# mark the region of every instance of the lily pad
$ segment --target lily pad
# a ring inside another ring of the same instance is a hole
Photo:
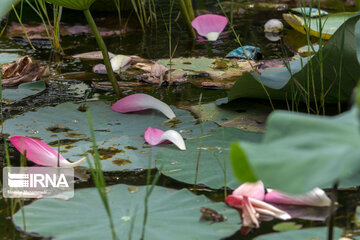
[[[309,30],[311,36],[320,37],[324,39],[330,39],[332,35],[336,32],[341,25],[355,14],[350,12],[345,12],[343,13],[339,13],[331,14],[327,16],[323,16],[323,17],[309,20],[309,19],[304,20],[304,18],[300,16],[296,16],[291,14],[283,14],[284,20],[293,28],[301,33],[306,34],[305,28]]]
[[[0,65],[7,63],[10,63],[19,59],[20,57],[21,56],[15,53],[0,53]]]
[[[211,78],[219,80],[228,79],[232,77],[241,76],[244,72],[248,72],[252,69],[250,64],[246,61],[241,62],[235,59],[231,60],[231,59],[216,58],[218,59],[211,58],[201,57],[199,58],[176,58],[172,59],[171,64],[172,69],[181,69],[190,76],[210,76]],[[161,59],[156,62],[168,68],[170,67],[170,63],[169,59]]]
[[[87,150],[91,152],[91,144],[87,116],[85,111],[88,109],[92,114],[97,143],[102,160],[103,171],[114,171],[144,168],[148,168],[148,160],[152,158],[156,151],[163,148],[170,148],[179,151],[176,146],[169,144],[164,144],[153,147],[145,143],[143,136],[147,127],[158,128],[164,130],[173,129],[179,131],[185,139],[200,136],[200,127],[192,115],[186,111],[173,108],[177,118],[169,121],[165,116],[158,112],[150,110],[128,114],[123,114],[115,112],[110,109],[110,103],[96,101],[83,104],[66,103],[53,107],[45,107],[33,112],[27,112],[5,121],[4,126],[4,132],[11,136],[18,135],[38,138],[56,148],[57,148],[59,139],[61,144],[60,150],[65,158],[72,160],[79,160]],[[217,125],[209,122],[206,126],[206,130],[217,129]],[[86,162],[80,166],[88,167]]]
[[[352,92],[358,81],[360,74],[360,22],[359,24],[360,14],[356,14],[344,23],[322,49],[322,68],[319,63],[320,51],[311,57],[303,58],[297,58],[288,63],[288,67],[276,68],[267,68],[260,76],[260,80],[254,73],[247,73],[243,74],[231,89],[228,96],[230,101],[239,98],[260,98],[267,99],[268,97],[264,90],[265,87],[272,99],[288,100],[297,95],[296,101],[301,101],[306,102],[314,100],[314,95],[319,102],[321,97],[321,92],[325,93],[324,102],[331,103],[346,102],[350,99]],[[321,75],[321,68],[323,70]]]
[[[358,110],[354,107],[352,110],[335,117],[312,116],[307,114],[293,113],[278,111],[271,114],[267,122],[266,132],[262,143],[244,142],[240,142],[233,145],[231,149],[231,155],[234,172],[240,181],[253,181],[257,179],[262,179],[266,186],[290,193],[304,193],[316,187],[330,187],[338,180],[341,187],[352,187],[360,184],[359,178],[360,164],[359,160],[360,156],[360,140],[358,114]],[[246,171],[249,175],[242,175]]]
[[[301,14],[305,14],[306,16],[315,17],[323,16],[328,15],[328,12],[325,11],[317,8],[316,7],[314,8],[303,7],[301,8],[292,8],[291,11]]]
[[[289,231],[278,233],[272,233],[260,236],[255,238],[257,240],[275,240],[281,239],[302,240],[306,239],[319,240],[324,240],[328,239],[327,237],[327,233],[328,229],[325,227],[319,227],[315,228],[304,229],[293,231]],[[340,239],[343,231],[339,228],[334,228],[334,234],[333,239]]]
[[[203,121],[213,121],[221,126],[226,127],[232,127],[240,129],[245,131],[256,132],[264,132],[266,119],[268,115],[272,110],[269,106],[253,103],[246,102],[246,104],[236,104],[236,108],[229,108],[228,105],[223,107],[219,107],[216,103],[209,103],[200,105],[196,105],[189,107],[183,107],[193,112],[199,116],[200,114]]]
[[[283,223],[279,223],[273,226],[273,230],[276,231],[280,232],[289,231],[298,230],[302,228],[302,225],[301,224],[297,224],[294,222],[285,222]]]
[[[37,94],[41,92],[46,89],[45,83],[41,79],[41,81],[30,82],[21,84],[16,88],[12,88],[4,89],[2,91],[2,100],[8,102],[12,102],[20,100],[29,96]]]
[[[263,134],[246,132],[233,128],[221,128],[214,132],[204,134],[204,136],[200,138],[191,139],[185,141],[187,147],[186,151],[179,152],[174,149],[167,148],[159,151],[155,158],[157,167],[162,169],[162,174],[183,182],[190,184],[194,184],[195,180],[197,160],[199,156],[200,144],[200,139],[202,142],[199,163],[199,167],[197,180],[197,184],[203,184],[211,188],[216,189],[220,188],[224,186],[235,188],[239,186],[239,181],[234,177],[229,158],[229,145],[233,142],[242,139],[255,142],[259,142]]]
[[[148,216],[145,234],[145,239],[151,240],[172,239],[194,239],[194,235],[198,239],[220,239],[231,235],[239,229],[239,216],[237,211],[228,207],[223,203],[214,203],[203,196],[197,196],[186,190],[173,190],[155,186],[148,202]],[[47,237],[54,237],[58,240],[89,239],[87,240],[111,239],[111,233],[109,227],[109,221],[96,188],[80,189],[75,192],[75,197],[66,202],[54,199],[42,199],[24,207],[26,216],[26,231],[35,232]],[[136,187],[125,185],[115,185],[107,188],[111,191],[108,194],[109,202],[117,235],[127,239],[131,231],[133,239],[141,239],[144,210],[144,199],[146,192],[146,187]],[[199,221],[201,214],[200,210],[203,206],[215,210],[227,218],[224,222]],[[19,227],[23,226],[21,210],[14,215],[14,221]],[[129,190],[135,188],[139,191]],[[131,229],[133,223],[133,230]]]

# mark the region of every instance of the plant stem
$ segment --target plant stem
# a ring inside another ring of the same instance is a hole
[[[105,66],[106,66],[107,74],[115,92],[116,96],[121,99],[121,93],[114,74],[112,69],[108,53],[107,48],[98,30],[95,22],[91,14],[89,9],[83,11],[86,18],[95,36],[97,43],[99,47],[102,52],[103,57]]]
[[[193,10],[192,1],[190,0],[184,0],[186,7],[188,15],[191,21],[195,18],[195,15]]]
[[[182,15],[185,22],[187,26],[188,31],[191,37],[195,38],[196,36],[196,35],[191,23],[191,17],[190,17],[185,4],[184,0],[178,0],[178,4]]]
[[[338,182],[336,182],[333,186],[331,193],[331,205],[329,210],[330,212],[328,224],[328,240],[333,240],[333,235],[334,221],[334,217],[335,203],[337,198],[337,194]]]

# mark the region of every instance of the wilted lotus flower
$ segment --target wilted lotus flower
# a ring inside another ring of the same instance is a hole
[[[72,163],[67,160],[53,148],[47,144],[39,140],[23,136],[12,136],[9,140],[21,154],[25,154],[27,159],[39,165],[53,167],[57,167],[59,162],[59,167],[76,167],[86,160],[86,157],[83,158],[76,162]]]
[[[218,38],[220,34],[224,29],[228,22],[226,17],[218,15],[212,14],[204,14],[206,15],[201,15],[197,17],[192,21],[192,25],[199,35],[206,37],[208,41],[216,41]]]
[[[286,220],[292,218],[289,214],[269,204],[268,202],[293,205],[316,206],[329,206],[331,202],[323,190],[317,188],[303,195],[289,195],[273,190],[269,189],[269,191],[266,195],[263,182],[259,181],[255,183],[245,183],[241,185],[228,196],[225,200],[229,206],[237,209],[241,213],[241,217],[243,221],[242,227],[259,227],[259,221],[262,219],[266,219],[269,217],[274,217]]]
[[[163,102],[149,95],[145,94],[134,94],[123,98],[119,100],[114,104],[112,105],[111,109],[114,111],[122,113],[126,113],[130,112],[141,111],[147,109],[155,109],[161,112],[167,117],[171,119],[176,117],[175,114],[169,106]]]
[[[146,131],[145,132],[144,137],[147,143],[151,145],[157,145],[164,142],[169,141],[173,143],[181,150],[186,150],[185,142],[184,141],[182,137],[177,131],[173,130],[162,131],[162,130],[149,127],[148,127]]]

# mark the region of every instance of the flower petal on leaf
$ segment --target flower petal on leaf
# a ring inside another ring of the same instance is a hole
[[[224,29],[227,24],[227,18],[223,16],[212,14],[204,14],[206,15],[201,15],[197,17],[192,21],[192,25],[194,29],[198,32],[199,35],[206,37],[208,41],[216,41],[220,34]]]
[[[58,166],[58,157],[59,159],[59,163],[60,167],[74,167],[79,166],[82,162],[86,160],[86,157],[76,162],[72,163],[67,160],[60,154],[54,149],[47,144],[39,140],[23,136],[12,136],[9,140],[22,155],[26,154],[26,158],[35,163],[39,165],[45,166],[56,167]]]
[[[114,72],[119,73],[125,71],[130,65],[131,59],[132,61],[131,57],[130,57],[123,55],[117,55],[110,59],[112,68]]]
[[[145,132],[144,137],[147,143],[151,145],[157,145],[166,141],[169,141],[173,143],[181,150],[186,150],[185,142],[184,141],[182,137],[177,131],[173,130],[162,131],[162,130],[149,127],[148,127],[146,131]]]
[[[268,192],[265,196],[265,201],[270,202],[282,204],[300,205],[309,206],[313,206],[322,207],[329,206],[331,205],[331,201],[327,196],[323,190],[319,188],[314,188],[314,189],[302,195],[289,195],[275,190],[269,189],[268,188]]]
[[[141,111],[147,109],[154,109],[158,110],[164,114],[164,115],[170,119],[175,118],[175,114],[168,105],[161,101],[149,95],[145,94],[134,94],[123,98],[119,100],[114,104],[112,105],[111,109],[114,111],[122,113],[126,113],[130,112]]]

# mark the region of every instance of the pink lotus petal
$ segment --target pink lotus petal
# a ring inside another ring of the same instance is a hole
[[[60,167],[75,167],[79,165],[86,160],[86,157],[76,162],[72,163],[67,160],[60,154],[54,149],[47,144],[39,140],[23,136],[12,136],[9,140],[21,154],[26,154],[26,158],[35,163],[39,165],[45,166],[58,167],[58,157],[59,159],[59,163]]]
[[[212,14],[204,14],[206,15],[201,15],[197,17],[192,21],[192,25],[196,30],[199,35],[206,37],[208,41],[216,41],[220,34],[224,29],[227,23],[228,22],[226,17],[218,15]]]
[[[309,206],[313,206],[322,207],[329,206],[331,205],[331,201],[327,196],[323,190],[319,188],[316,188],[303,195],[288,195],[284,193],[275,190],[269,189],[268,188],[268,192],[265,196],[265,201],[270,202],[272,202],[282,204],[300,205]]]
[[[149,95],[145,94],[134,94],[123,98],[119,100],[114,104],[112,105],[111,109],[114,111],[122,113],[126,113],[130,112],[141,111],[147,109],[154,109],[158,110],[164,114],[164,115],[170,119],[175,118],[175,114],[168,105],[161,101]]]
[[[147,143],[151,145],[157,145],[166,141],[169,141],[173,143],[181,150],[186,150],[186,147],[184,141],[182,137],[177,131],[171,130],[163,131],[159,129],[148,127],[146,131],[145,132],[144,137]]]
[[[233,191],[232,195],[237,196],[245,196],[250,197],[254,199],[261,200],[263,200],[265,195],[265,191],[264,184],[260,181],[258,181],[254,183],[247,183],[249,182],[244,183],[238,187],[238,188]]]

